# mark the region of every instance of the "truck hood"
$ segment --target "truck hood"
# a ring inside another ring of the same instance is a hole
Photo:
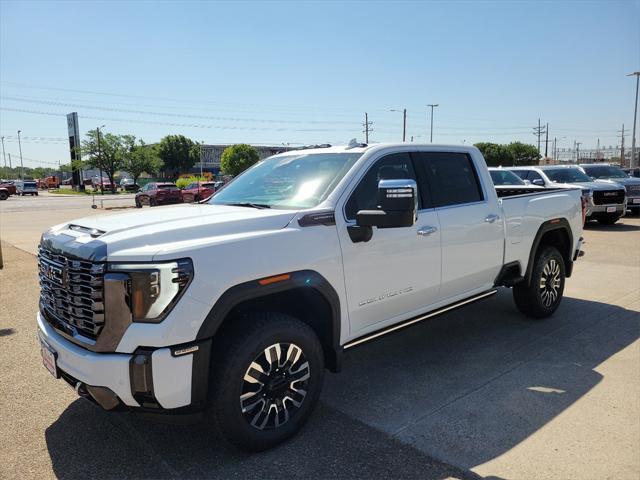
[[[265,232],[282,229],[288,225],[298,211],[291,210],[262,209],[204,204],[182,204],[180,205],[139,210],[133,212],[82,218],[54,227],[43,235],[42,242],[49,248],[72,256],[100,261],[108,259],[129,260],[148,260],[159,254],[171,254],[172,250],[178,250],[204,243],[213,242],[219,237],[235,236],[252,232]]]
[[[553,183],[552,185],[565,188],[570,187],[574,188],[579,187],[584,190],[588,189],[596,191],[608,190],[617,189],[623,189],[622,185],[615,182],[607,181],[602,182],[600,181],[595,181],[591,182],[586,182],[564,183]]]
[[[609,184],[609,185],[613,184],[617,184],[625,186],[640,185],[640,178],[635,178],[630,177],[626,178],[596,179],[595,183]]]

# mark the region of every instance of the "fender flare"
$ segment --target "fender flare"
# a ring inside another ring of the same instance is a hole
[[[331,315],[332,338],[328,347],[331,351],[333,358],[327,358],[327,366],[332,370],[337,372],[340,368],[342,349],[340,345],[341,322],[340,303],[338,294],[328,281],[318,272],[311,270],[296,271],[284,273],[276,276],[288,275],[288,279],[266,284],[261,284],[259,279],[247,281],[229,288],[221,295],[213,306],[200,327],[195,340],[202,340],[214,337],[223,322],[234,308],[245,302],[276,293],[280,293],[299,288],[308,288],[313,289],[321,295],[330,307]]]
[[[556,218],[542,223],[537,232],[531,248],[527,266],[524,277],[526,283],[530,284],[536,254],[543,236],[547,233],[556,230],[561,230],[566,232],[569,238],[568,252],[561,252],[565,258],[565,264],[566,276],[567,278],[571,276],[573,264],[573,257],[570,250],[573,248],[573,236],[569,222],[564,218]]]

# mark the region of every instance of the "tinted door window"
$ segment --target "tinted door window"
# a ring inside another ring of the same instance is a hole
[[[425,172],[431,198],[435,207],[441,207],[482,201],[484,198],[476,171],[469,156],[463,153],[453,153],[447,152],[437,153],[426,152],[418,154],[420,168]]]
[[[346,218],[351,220],[355,219],[357,212],[361,210],[375,210],[377,207],[377,190],[379,180],[386,179],[411,179],[416,180],[416,177],[409,153],[398,153],[386,156],[380,159],[369,169],[356,188],[347,202],[345,208]]]
[[[544,180],[541,175],[534,171],[529,171],[527,179],[531,181],[533,183],[534,180],[538,180],[542,182],[541,185],[543,185],[545,184]]]

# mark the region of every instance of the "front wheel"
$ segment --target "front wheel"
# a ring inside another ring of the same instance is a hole
[[[522,313],[531,318],[541,319],[546,318],[553,314],[558,307],[562,299],[565,281],[565,266],[563,257],[555,247],[548,246],[541,250],[535,258],[530,283],[522,282],[513,287],[513,296],[517,307]]]
[[[304,425],[318,401],[324,377],[324,359],[321,345],[313,330],[301,321],[287,315],[276,313],[254,313],[241,320],[223,335],[224,341],[219,342],[220,348],[215,359],[210,398],[210,411],[228,441],[242,449],[250,451],[261,451],[279,444],[292,436]]]

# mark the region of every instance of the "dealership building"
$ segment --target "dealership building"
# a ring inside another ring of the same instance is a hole
[[[210,173],[218,174],[220,170],[220,162],[223,151],[232,144],[206,144],[201,146],[201,162],[196,162],[190,171],[193,173],[199,173],[202,165],[202,171],[212,172]],[[284,146],[252,145],[256,149],[261,160],[273,155],[291,149]]]

